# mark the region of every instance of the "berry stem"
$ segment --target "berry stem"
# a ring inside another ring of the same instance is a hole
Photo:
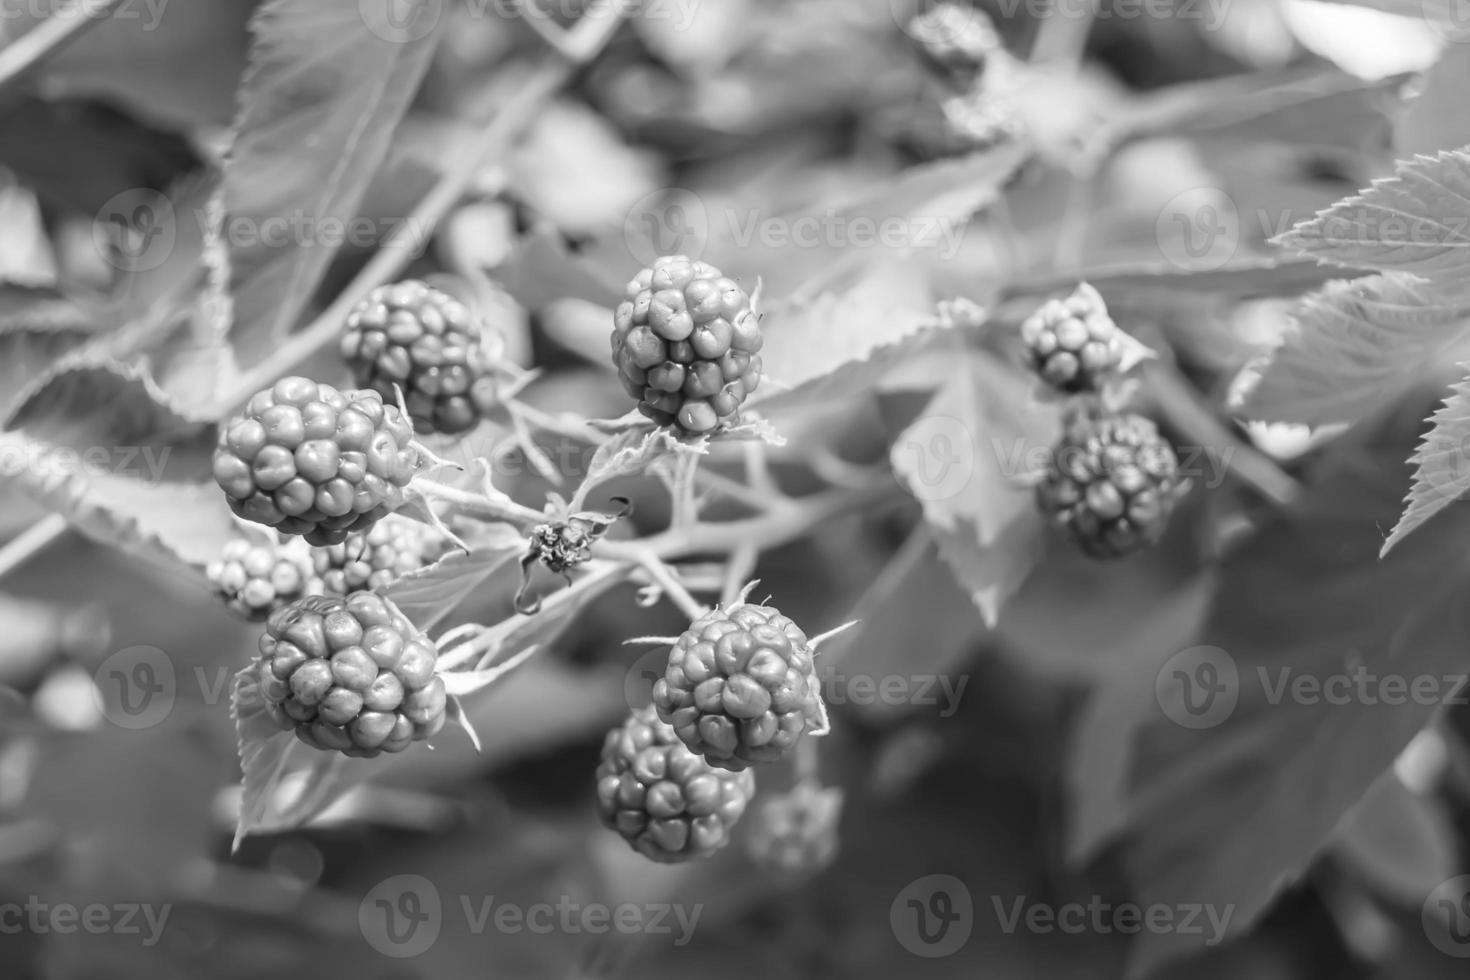
[[[642,568],[652,581],[692,622],[704,616],[709,610],[695,599],[664,562],[652,550],[636,549],[634,561],[638,567]]]
[[[732,552],[726,571],[721,596],[721,605],[727,609],[739,602],[743,588],[754,574],[760,554],[759,549],[753,545],[745,545]]]
[[[423,493],[425,497],[442,501],[450,505],[458,515],[478,520],[511,524],[525,530],[545,520],[545,515],[541,512],[517,503],[502,494],[503,499],[463,490],[417,476],[413,482],[413,487]]]

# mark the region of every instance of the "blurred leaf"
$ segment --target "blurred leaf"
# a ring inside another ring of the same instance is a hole
[[[1333,835],[1332,852],[1347,864],[1376,894],[1406,909],[1418,911],[1431,891],[1456,874],[1459,865],[1455,832],[1440,801],[1414,793],[1391,771],[1380,778],[1348,813]]]
[[[33,439],[84,449],[100,446],[123,446],[165,442],[197,432],[200,426],[178,412],[145,371],[115,363],[87,363],[62,366],[33,380],[18,400],[18,405],[5,422],[6,430],[23,430]]]
[[[0,114],[0,162],[15,172],[49,207],[97,218],[106,204],[121,193],[164,189],[199,166],[199,155],[183,136],[152,127],[102,101],[61,100],[24,97]]]
[[[986,625],[993,628],[997,625],[1002,607],[1025,583],[1045,551],[1045,527],[1035,510],[1021,513],[988,544],[980,545],[977,529],[962,522],[954,529],[931,529],[938,542],[940,555],[980,612]]]
[[[1306,490],[1292,510],[1263,525],[1225,564],[1221,584],[1199,643],[1224,652],[1234,670],[1222,672],[1202,703],[1197,689],[1177,690],[1163,682],[1180,673],[1127,681],[1144,712],[1134,732],[1126,827],[1118,854],[1141,905],[1201,902],[1234,910],[1229,933],[1238,935],[1260,916],[1281,886],[1303,872],[1347,811],[1355,805],[1452,692],[1446,679],[1464,675],[1467,641],[1463,599],[1470,573],[1460,540],[1470,529],[1470,512],[1450,511],[1442,534],[1416,536],[1379,561],[1380,529],[1393,521],[1406,476],[1401,460],[1417,419],[1406,412],[1356,439],[1344,440],[1306,477]],[[1136,975],[1199,949],[1199,938],[1173,933],[1139,935],[1130,962]],[[1371,686],[1374,678],[1401,678],[1409,684],[1434,681],[1432,696],[1399,697]],[[1184,728],[1181,697],[1192,697],[1211,714]],[[1317,697],[1297,694],[1301,677],[1320,685]],[[1355,677],[1368,677],[1367,694],[1354,694]],[[1199,682],[1205,677],[1182,662],[1182,675]]]
[[[520,304],[534,312],[557,300],[579,299],[604,307],[612,307],[622,299],[623,285],[637,271],[628,267],[625,278],[614,275],[594,262],[572,252],[565,240],[553,225],[543,221],[534,226],[516,245],[508,259],[494,270],[495,277]],[[612,329],[609,318],[607,333]]]
[[[1415,529],[1470,492],[1470,377],[1458,383],[1438,411],[1429,420],[1429,429],[1410,462],[1415,468],[1414,482],[1405,501],[1405,510],[1381,548],[1385,555]]]
[[[1470,270],[1470,151],[1445,150],[1432,157],[1422,156],[1398,163],[1393,177],[1378,179],[1364,193],[1342,200],[1314,219],[1297,225],[1274,241],[1324,262],[1345,266],[1411,273],[1429,278],[1462,280]]]
[[[1470,292],[1438,286],[1399,272],[1347,281],[1338,280],[1303,298],[1295,314],[1296,329],[1276,352],[1246,396],[1240,412],[1255,419],[1316,424],[1351,421],[1373,413],[1426,376],[1433,376],[1439,365],[1454,361],[1470,339]]]
[[[1128,138],[1186,135],[1238,141],[1259,141],[1375,154],[1387,147],[1390,138],[1391,116],[1402,78],[1366,81],[1335,68],[1288,69],[1275,73],[1252,73],[1172,86],[1147,95],[1123,112],[1116,124],[1118,133]]]
[[[430,630],[467,598],[490,587],[487,583],[496,576],[519,577],[518,560],[527,548],[525,537],[510,525],[496,524],[485,528],[485,540],[478,542],[475,550],[467,554],[457,551],[424,568],[407,573],[395,580],[385,593],[422,631]]]
[[[217,126],[229,123],[236,86],[244,69],[247,42],[246,21],[258,0],[212,0],[207,4],[177,4],[155,1],[122,3],[110,18],[92,28],[45,63],[37,79],[48,93],[72,96],[94,96],[125,104],[134,114],[185,130],[201,126]],[[32,5],[30,11],[45,11],[46,5]]]
[[[244,364],[254,363],[292,329],[311,298],[342,239],[324,232],[329,223],[345,228],[352,218],[433,56],[439,33],[400,43],[380,37],[371,30],[356,4],[323,4],[314,0],[267,0],[254,17],[249,71],[242,84],[234,143],[227,158],[220,193],[230,221],[254,232],[230,244],[235,317],[234,337]],[[427,23],[437,9],[418,5],[412,16]],[[268,231],[283,221],[285,242],[274,240]],[[417,33],[415,23],[404,25],[407,37]]]
[[[1406,102],[1395,119],[1394,152],[1401,158],[1434,154],[1438,151],[1463,147],[1470,143],[1470,112],[1466,112],[1465,93],[1470,90],[1470,51],[1464,44],[1452,44],[1447,46],[1437,63],[1417,80],[1418,94]]]
[[[633,24],[642,40],[660,60],[692,79],[708,78],[721,72],[752,39],[752,24],[756,19],[752,0],[727,0],[723,3],[684,8],[676,13],[673,7],[634,18]]]
[[[561,99],[545,107],[506,165],[511,191],[560,230],[571,235],[586,234],[602,226],[619,226],[635,203],[658,188],[663,180],[661,160],[647,151],[630,147],[603,117],[581,103]]]

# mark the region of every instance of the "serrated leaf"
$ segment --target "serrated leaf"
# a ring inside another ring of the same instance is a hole
[[[485,532],[488,540],[481,541],[471,553],[455,551],[431,565],[402,575],[384,593],[422,630],[430,630],[472,594],[490,587],[489,582],[498,575],[513,579],[519,576],[518,561],[527,546],[524,536],[508,525],[499,524],[488,527]]]
[[[811,300],[779,303],[761,318],[765,343],[761,354],[766,378],[746,403],[765,412],[861,394],[866,389],[862,382],[867,372],[861,366],[878,355],[873,367],[879,374],[904,354],[906,343],[919,344],[922,330],[933,323],[935,302],[925,271],[913,263],[894,263],[867,269],[847,291],[823,294]]]
[[[1386,555],[1408,535],[1444,509],[1470,492],[1470,376],[1456,385],[1441,407],[1429,420],[1429,429],[1409,463],[1415,467],[1414,481],[1405,501],[1405,509],[1382,547],[1382,554]],[[1470,369],[1470,364],[1462,364],[1461,368]]]
[[[939,547],[939,553],[955,578],[981,613],[984,623],[992,629],[998,624],[1002,607],[1025,583],[1045,552],[1045,527],[1035,510],[1020,513],[987,544],[981,545],[978,531],[963,522],[953,530],[934,528],[933,532]]]
[[[1430,284],[1408,275],[1393,273],[1331,283],[1304,298],[1294,315],[1295,327],[1246,395],[1239,411],[1250,418],[1315,425],[1357,420],[1388,404],[1405,390],[1463,352],[1470,337],[1470,292]]]
[[[1198,902],[1233,911],[1227,938],[1250,928],[1283,885],[1304,872],[1342,819],[1437,711],[1464,670],[1467,641],[1463,599],[1470,577],[1461,546],[1470,511],[1449,511],[1442,534],[1416,536],[1380,561],[1378,528],[1393,519],[1406,477],[1400,461],[1415,429],[1416,417],[1404,413],[1387,424],[1342,440],[1305,477],[1306,488],[1297,504],[1264,525],[1226,561],[1208,621],[1188,650],[1154,650],[1154,672],[1118,681],[1140,713],[1132,733],[1126,821],[1116,853],[1141,905]],[[1172,958],[1200,951],[1200,936],[1141,934],[1133,945],[1132,973],[1140,977]],[[1191,671],[1200,648],[1224,651],[1234,671]],[[1402,678],[1409,688],[1427,678],[1435,685],[1427,695],[1399,696],[1373,679]],[[1299,694],[1301,678],[1311,678],[1318,695]],[[1186,717],[1183,698],[1189,693],[1198,713]],[[1213,677],[1210,695],[1203,695],[1197,684]],[[1196,681],[1194,690],[1182,690],[1183,677]],[[1365,697],[1355,677],[1368,677]]]
[[[1397,164],[1394,176],[1374,181],[1370,188],[1335,205],[1278,237],[1273,242],[1325,262],[1348,267],[1405,272],[1429,278],[1462,280],[1470,271],[1470,152],[1449,149],[1432,156],[1419,155]]]
[[[20,395],[3,428],[10,430],[24,430],[29,437],[56,445],[80,449],[153,445],[178,440],[200,430],[200,424],[179,413],[146,372],[134,366],[106,362],[63,365],[35,379]]]
[[[237,672],[232,686],[231,716],[235,723],[242,778],[242,797],[232,848],[236,851],[247,835],[295,828],[326,808],[338,794],[347,758],[336,752],[314,751],[301,744],[292,731],[284,731],[266,713],[256,670],[252,665]]]
[[[1360,802],[1351,809],[1333,834],[1332,852],[1378,895],[1406,909],[1419,910],[1428,894],[1455,874],[1459,865],[1455,832],[1439,800],[1415,794],[1391,771],[1379,779]]]
[[[328,223],[350,223],[432,58],[440,33],[431,27],[439,11],[429,5],[416,5],[399,38],[387,39],[372,31],[356,4],[321,3],[316,0],[269,0],[254,16],[250,66],[241,87],[234,143],[225,161],[220,197],[232,226],[255,230],[253,234],[229,237],[235,319],[233,334],[243,364],[253,364],[295,326],[341,243],[341,236],[327,234]],[[265,233],[285,220],[284,244]]]

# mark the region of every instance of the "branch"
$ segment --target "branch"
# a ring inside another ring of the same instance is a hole
[[[7,88],[29,71],[76,39],[89,28],[111,17],[124,0],[78,0],[58,11],[0,51],[0,90]]]

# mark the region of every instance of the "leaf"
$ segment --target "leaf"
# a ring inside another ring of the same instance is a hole
[[[1463,279],[1470,270],[1470,152],[1446,149],[1433,156],[1420,155],[1397,164],[1394,177],[1376,179],[1368,190],[1342,201],[1277,237],[1274,242],[1325,262],[1344,266],[1407,272],[1428,278]]]
[[[1385,556],[1409,534],[1450,505],[1470,493],[1470,376],[1456,385],[1441,407],[1429,420],[1430,427],[1410,462],[1415,468],[1414,482],[1405,501],[1405,510],[1381,548]],[[1470,364],[1461,364],[1462,369],[1470,370]]]
[[[1289,511],[1266,523],[1227,560],[1207,624],[1190,650],[1156,650],[1159,674],[1121,681],[1144,711],[1133,734],[1126,825],[1116,854],[1141,906],[1201,903],[1234,910],[1229,932],[1237,936],[1260,916],[1282,884],[1303,873],[1348,810],[1356,804],[1455,688],[1465,669],[1467,641],[1463,599],[1470,577],[1461,542],[1470,529],[1470,511],[1448,511],[1442,534],[1417,536],[1380,562],[1378,528],[1392,520],[1406,478],[1402,451],[1418,421],[1404,411],[1396,418],[1343,440],[1305,477],[1306,491]],[[1199,936],[1142,934],[1133,948],[1132,973],[1142,976],[1165,960],[1199,951]],[[1223,653],[1233,670],[1193,671],[1205,646]],[[1391,678],[1421,687],[1412,697],[1385,683]],[[1181,686],[1212,679],[1210,694]],[[1186,714],[1185,697],[1191,693],[1197,714]]]
[[[518,242],[505,262],[494,270],[495,277],[521,305],[534,312],[557,300],[580,299],[602,307],[614,307],[621,301],[624,282],[633,275],[626,255],[618,255],[620,264],[602,263],[573,252],[558,230],[550,223],[542,222],[537,224]],[[614,268],[628,269],[625,279],[613,272]],[[611,322],[609,318],[607,334],[611,332]]]
[[[466,670],[445,671],[440,673],[449,694],[457,696],[467,695],[483,689],[499,681],[524,662],[537,651],[537,646],[530,646],[492,665]]]
[[[617,478],[645,474],[658,461],[675,454],[689,455],[693,448],[677,439],[667,428],[645,429],[638,428],[620,432],[599,446],[588,465],[587,475],[568,506],[571,511],[583,510],[591,492],[599,486]]]
[[[1302,300],[1294,315],[1295,327],[1243,399],[1239,412],[1253,419],[1318,424],[1352,421],[1378,410],[1423,377],[1432,375],[1470,341],[1470,292],[1438,286],[1402,274],[1390,273],[1348,281],[1334,281]]]
[[[1343,820],[1333,835],[1332,852],[1352,868],[1356,877],[1365,881],[1374,892],[1406,909],[1418,910],[1433,890],[1456,873],[1458,859],[1455,832],[1439,801],[1413,792],[1392,771],[1380,778]]]
[[[291,731],[284,731],[267,714],[254,665],[238,671],[232,684],[231,716],[235,723],[242,778],[242,798],[231,851],[237,851],[246,835],[292,829],[326,808],[337,794],[346,757],[338,753],[307,749]],[[292,755],[299,757],[306,752],[311,754],[304,767],[291,767]]]
[[[1402,80],[1397,78],[1365,81],[1336,68],[1302,70],[1294,67],[1275,73],[1253,73],[1170,86],[1136,101],[1133,107],[1124,110],[1115,124],[1118,134],[1129,139],[1176,135],[1227,140],[1236,145],[1245,141],[1276,143],[1378,154],[1390,139],[1390,112]]]
[[[1045,528],[1037,513],[1030,511],[1017,515],[989,544],[980,544],[977,530],[963,522],[953,530],[933,529],[939,548],[939,553],[981,614],[986,626],[993,628],[998,624],[1001,608],[1025,583],[1045,552]]]
[[[135,367],[103,362],[65,365],[36,379],[17,399],[18,405],[6,420],[4,429],[25,430],[30,437],[55,444],[84,448],[167,442],[200,430],[200,425],[178,413],[145,372]]]
[[[0,417],[8,418],[15,408],[17,399],[24,396],[27,383],[36,377],[47,373],[62,356],[85,342],[88,334],[82,331],[44,326],[6,325],[0,322]]]
[[[1435,64],[1418,78],[1418,94],[1408,100],[1396,116],[1394,131],[1394,151],[1398,157],[1411,157],[1470,145],[1470,113],[1465,112],[1464,95],[1470,88],[1470,50],[1464,45],[1449,45]]]
[[[851,288],[841,293],[825,293],[809,301],[790,301],[777,305],[762,317],[764,381],[746,403],[767,413],[861,394],[870,389],[864,382],[880,376],[912,347],[928,340],[919,336],[933,323],[935,304],[924,270],[913,263],[893,263],[866,269]]]
[[[295,326],[343,239],[330,231],[351,221],[433,56],[439,32],[417,30],[437,18],[437,7],[416,5],[401,37],[389,40],[370,30],[357,5],[306,0],[269,0],[254,16],[249,70],[241,86],[234,143],[225,161],[220,197],[228,214],[235,320],[233,335],[245,365],[253,364]]]
[[[526,548],[526,540],[514,527],[497,523],[486,528],[487,540],[481,543],[471,553],[455,552],[426,567],[401,575],[384,593],[422,630],[430,630],[462,602],[475,593],[489,588],[489,582],[498,575],[513,579],[519,577],[518,560]]]
[[[993,626],[1003,600],[1021,585],[1035,560],[1040,537],[1031,494],[1025,483],[1038,451],[1050,446],[1059,423],[1057,408],[1033,401],[1031,381],[984,353],[961,349],[948,361],[939,388],[921,414],[894,441],[890,455],[896,477],[920,503],[943,554],[987,620]]]

